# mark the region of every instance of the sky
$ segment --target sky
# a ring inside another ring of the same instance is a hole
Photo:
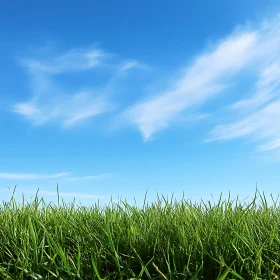
[[[0,97],[0,200],[9,200],[16,185],[16,197],[33,198],[37,191],[47,201],[55,201],[57,197],[57,185],[61,197],[67,201],[77,200],[86,205],[99,201],[104,203],[121,198],[142,203],[145,193],[151,202],[159,195],[183,197],[194,200],[218,198],[220,194],[244,197],[252,195],[256,189],[267,194],[278,195],[280,187],[280,0],[186,1],[155,0],[85,1],[65,1],[5,0],[0,2],[0,50],[1,54]]]

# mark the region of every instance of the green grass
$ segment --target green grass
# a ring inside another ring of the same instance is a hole
[[[145,203],[141,209],[122,201],[105,206],[96,204],[91,207],[78,206],[73,203],[67,204],[62,201],[59,205],[45,203],[37,197],[31,202],[16,203],[15,198],[3,203],[0,209],[0,279],[158,279],[204,279],[208,280],[241,279],[277,279],[280,274],[280,210],[277,200],[269,207],[263,194],[256,193],[255,199],[246,204],[236,200],[220,198],[218,203],[203,202],[194,204],[184,199],[178,201],[161,197],[154,203]]]

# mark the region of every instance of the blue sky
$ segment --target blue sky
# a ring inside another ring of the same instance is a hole
[[[27,1],[2,1],[0,5],[0,49],[1,53],[0,102],[0,193],[4,200],[11,196],[9,189],[17,185],[17,194],[32,197],[37,190],[47,201],[56,200],[56,183],[64,200],[72,200],[74,196],[84,204],[99,200],[105,202],[112,198],[125,197],[129,200],[137,199],[141,201],[146,191],[152,201],[158,193],[180,197],[184,191],[185,196],[193,200],[216,197],[222,192],[244,197],[253,194],[257,183],[260,191],[278,194],[280,174],[280,6],[279,0],[189,1]]]

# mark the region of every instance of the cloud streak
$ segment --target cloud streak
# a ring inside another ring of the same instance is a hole
[[[209,141],[220,140],[229,140],[246,137],[257,143],[257,149],[260,151],[270,151],[280,148],[280,68],[280,54],[279,50],[280,42],[280,17],[278,19],[265,26],[266,36],[260,37],[260,41],[264,41],[265,58],[258,68],[259,74],[255,84],[251,91],[252,91],[251,96],[247,98],[242,98],[236,102],[230,108],[238,113],[237,117],[233,114],[235,121],[218,125],[211,130]],[[276,44],[278,48],[277,52],[275,52],[275,44]]]
[[[248,136],[252,136],[257,141],[264,143],[259,145],[258,148],[261,151],[266,151],[275,149],[280,147],[280,100],[270,103],[263,108],[236,122],[231,123],[223,125],[217,125],[211,132],[212,138],[208,140],[229,140],[243,137]]]
[[[35,180],[50,179],[61,178],[66,176],[70,173],[62,172],[64,173],[48,174],[42,174],[24,173],[0,173],[0,179],[15,180]]]
[[[93,180],[102,178],[107,177],[112,174],[108,174],[104,173],[106,174],[101,174],[88,176],[74,177],[70,177],[65,179],[71,181],[84,180]]]
[[[98,96],[93,92],[85,91],[83,92],[79,92],[69,96],[55,96],[51,99],[45,98],[39,98],[39,102],[37,98],[36,98],[24,103],[18,103],[14,106],[12,111],[23,116],[36,125],[42,125],[52,121],[54,122],[58,122],[64,127],[69,127],[81,121],[98,115],[109,110],[111,106],[102,96]]]
[[[200,104],[222,91],[227,87],[226,80],[228,76],[233,74],[243,68],[251,57],[247,55],[254,44],[257,36],[252,32],[228,38],[217,46],[214,51],[199,56],[195,61],[185,72],[182,78],[170,89],[148,100],[134,106],[128,110],[125,114],[129,121],[138,127],[142,134],[145,140],[149,140],[153,134],[164,128],[168,127],[171,122],[175,119],[178,114],[189,108]]]
[[[135,68],[144,68],[144,66],[135,60],[131,60],[127,61],[118,59],[112,59],[113,56],[100,49],[93,47],[94,48],[73,49],[57,55],[51,53],[42,58],[29,58],[21,59],[21,65],[25,67],[30,77],[31,97],[26,101],[18,102],[12,106],[11,111],[24,117],[34,125],[43,125],[50,122],[58,124],[66,128],[109,111],[114,108],[111,95],[118,90],[112,81],[118,79],[120,73],[127,72]],[[95,77],[97,72],[104,73],[105,78],[102,84]],[[74,86],[69,86],[74,78],[75,80]]]
[[[266,22],[256,28],[240,27],[231,35],[222,40],[209,50],[202,53],[195,58],[193,62],[186,69],[181,77],[169,88],[151,97],[132,106],[124,112],[123,117],[130,124],[134,126],[139,130],[146,141],[151,139],[158,132],[169,127],[172,123],[176,121],[179,115],[192,109],[196,109],[200,106],[212,100],[215,96],[227,93],[230,88],[244,76],[248,75],[259,76],[254,86],[256,89],[256,94],[252,97],[240,100],[233,104],[231,109],[241,110],[243,114],[245,110],[253,111],[261,106],[274,99],[279,97],[279,55],[280,37],[279,18]],[[235,137],[249,134],[252,129],[247,123],[253,123],[253,120],[257,119],[257,115],[252,115],[237,123],[226,127],[222,126],[215,128],[212,134],[216,139],[220,139],[222,129],[224,129],[224,135],[235,128],[241,131],[233,133]],[[272,108],[279,107],[277,103],[260,111],[264,119],[267,115],[272,117],[270,110],[275,110]],[[264,124],[254,126],[255,135],[261,136],[265,133],[263,128]],[[266,125],[273,125],[276,123],[267,121]],[[275,141],[269,147],[275,146],[279,142]],[[276,129],[271,127],[271,131]]]
[[[279,96],[280,74],[280,61],[276,61],[268,65],[262,70],[258,80],[255,85],[255,92],[253,96],[249,98],[240,100],[232,105],[232,109],[243,111],[246,111],[259,108],[264,104],[271,100],[276,98]]]
[[[62,197],[67,197],[91,199],[99,199],[104,198],[104,196],[100,196],[88,193],[81,193],[63,192],[59,192],[59,196]],[[40,195],[49,196],[58,196],[58,194],[57,192],[45,191],[38,191],[39,196]],[[35,194],[38,192],[32,191],[27,191],[29,192],[24,192],[27,193],[31,194]]]
[[[61,173],[49,174],[45,174],[25,173],[0,173],[0,179],[13,180],[34,180],[51,179],[55,179],[60,178],[64,180],[71,181],[89,180],[93,180],[102,178],[110,176],[111,174],[107,173],[94,175],[82,176],[76,177],[72,177],[70,176],[71,174],[67,172],[63,172]]]
[[[66,72],[78,71],[82,71],[97,67],[103,64],[103,60],[108,56],[105,52],[99,49],[95,48],[91,48],[89,49],[73,49],[59,55],[54,55],[40,60],[32,58],[22,59],[21,62],[30,72],[35,74],[39,72],[51,75],[58,74]]]

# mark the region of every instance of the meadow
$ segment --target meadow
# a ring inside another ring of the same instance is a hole
[[[239,279],[277,279],[280,274],[280,210],[277,198],[270,206],[264,195],[256,191],[254,198],[246,202],[222,196],[217,203],[205,202],[194,203],[184,198],[180,200],[158,196],[157,201],[150,203],[144,200],[142,208],[129,204],[124,200],[106,205],[96,203],[89,207],[78,205],[74,202],[66,203],[58,197],[58,202],[49,204],[36,196],[34,200],[28,202],[23,198],[21,203],[16,202],[14,195],[9,201],[3,202],[0,208],[0,279],[98,279],[162,279],[166,280],[185,279],[195,280],[202,279],[210,280]]]

